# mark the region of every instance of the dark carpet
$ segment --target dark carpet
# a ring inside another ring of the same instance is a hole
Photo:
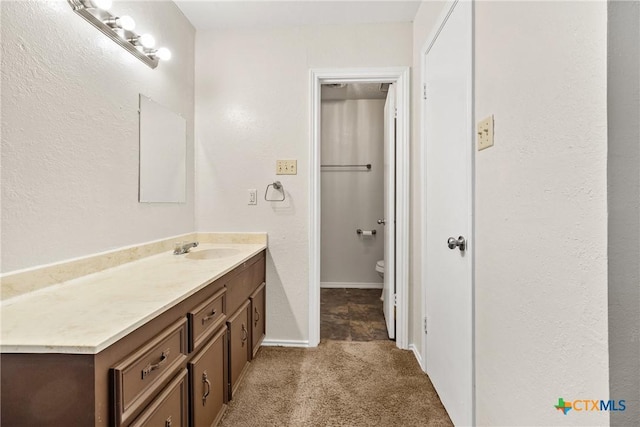
[[[353,342],[325,340],[315,349],[272,347],[263,347],[250,365],[244,378],[220,423],[224,427],[253,426],[451,426],[452,424],[427,375],[423,373],[411,352],[397,349],[392,341]]]

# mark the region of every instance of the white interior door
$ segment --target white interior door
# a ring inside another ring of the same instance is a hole
[[[468,242],[472,235],[472,154],[474,135],[473,131],[472,42],[472,2],[460,1],[452,6],[452,11],[426,55],[424,64],[426,91],[425,109],[426,187],[426,250],[424,262],[425,269],[426,347],[426,370],[452,420],[455,425],[473,425],[473,329],[472,256],[473,242]],[[455,242],[460,235],[467,241],[465,251],[456,245],[451,250],[447,240],[453,236]]]
[[[383,308],[389,339],[395,339],[395,222],[395,178],[396,124],[395,126],[396,108],[395,85],[390,84],[384,108],[384,219],[385,223],[384,244],[384,257],[385,265],[383,299],[384,297]]]

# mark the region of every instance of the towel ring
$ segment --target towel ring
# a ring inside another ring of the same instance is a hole
[[[268,184],[266,188],[264,197],[265,201],[272,201],[281,202],[285,200],[286,196],[283,186],[280,181],[275,181],[274,183]],[[267,196],[269,189],[269,187],[273,187],[273,189],[280,191],[282,194],[282,199],[268,199]]]

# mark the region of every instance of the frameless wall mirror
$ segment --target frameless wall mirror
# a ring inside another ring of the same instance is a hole
[[[144,203],[160,202],[177,203],[184,203],[186,199],[186,119],[141,94],[139,100],[140,138],[140,165],[139,188],[139,202]]]

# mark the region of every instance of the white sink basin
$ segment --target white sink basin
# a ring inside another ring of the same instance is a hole
[[[206,260],[219,259],[228,257],[236,255],[241,251],[235,248],[210,248],[212,249],[207,249],[190,252],[184,256],[188,259],[195,260]]]

